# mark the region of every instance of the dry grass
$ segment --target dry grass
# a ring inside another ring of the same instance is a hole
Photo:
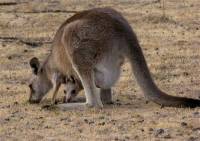
[[[30,2],[26,1],[12,5],[1,5],[2,3],[14,2],[18,0],[1,0],[0,4],[0,95],[0,141],[33,140],[83,140],[87,141],[102,140],[106,141],[109,140],[124,141],[129,140],[133,141],[144,140],[151,141],[157,140],[185,141],[200,140],[200,108],[192,109],[161,108],[157,105],[150,102],[146,103],[142,93],[132,78],[132,74],[128,64],[124,65],[121,78],[114,89],[114,97],[115,105],[107,106],[102,110],[91,109],[84,111],[70,111],[66,112],[55,110],[49,110],[41,109],[41,106],[49,102],[50,95],[39,105],[31,105],[27,103],[28,95],[29,90],[26,85],[31,74],[28,62],[31,57],[35,56],[44,59],[49,52],[51,45],[50,43],[59,25],[67,18],[74,14],[70,12],[97,7],[110,6],[120,11],[128,20],[137,34],[141,44],[150,69],[155,80],[161,89],[173,95],[184,96],[198,98],[200,90],[199,88],[200,84],[199,69],[200,52],[199,48],[200,42],[200,20],[199,9],[200,5],[199,0],[165,0],[165,8],[162,7],[162,0],[90,0],[81,1],[75,0],[51,0],[47,1],[37,0]],[[62,98],[62,90],[59,97]],[[164,133],[160,129],[164,129]]]

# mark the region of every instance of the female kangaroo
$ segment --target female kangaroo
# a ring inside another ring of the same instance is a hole
[[[164,106],[181,107],[195,107],[200,106],[200,100],[182,97],[170,96],[159,89],[154,82],[152,78],[137,38],[131,27],[125,18],[118,12],[110,8],[97,8],[85,11],[76,14],[64,22],[58,30],[54,39],[52,50],[50,54],[41,66],[36,58],[30,61],[31,66],[34,70],[35,75],[30,84],[31,91],[30,102],[39,102],[42,98],[52,87],[57,90],[56,80],[61,76],[72,76],[81,82],[86,96],[86,103],[70,103],[59,105],[66,109],[83,107],[87,106],[92,107],[103,107],[103,106],[100,94],[106,91],[110,91],[112,87],[118,79],[120,75],[120,69],[124,59],[127,58],[131,64],[133,73],[139,85],[148,99],[156,103]]]

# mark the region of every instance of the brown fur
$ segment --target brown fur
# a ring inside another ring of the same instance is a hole
[[[55,89],[56,91],[56,84],[51,81],[52,75],[61,76],[69,76],[73,75],[76,79],[80,80],[84,88],[86,99],[86,104],[78,103],[59,105],[67,109],[83,107],[86,105],[94,107],[102,107],[102,101],[100,97],[100,93],[106,92],[111,93],[111,88],[117,80],[120,74],[121,62],[126,58],[131,62],[132,69],[137,81],[147,98],[163,106],[186,107],[193,107],[200,106],[200,100],[196,100],[194,99],[177,97],[168,95],[163,92],[157,87],[152,79],[139,43],[136,36],[128,23],[121,14],[114,10],[109,8],[97,8],[78,13],[70,18],[60,27],[55,36],[52,51],[46,62],[39,69],[45,68],[49,80]],[[42,84],[34,80],[33,83]],[[40,73],[36,75],[39,77]]]

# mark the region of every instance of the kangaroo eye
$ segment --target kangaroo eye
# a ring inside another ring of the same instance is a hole
[[[66,94],[66,90],[64,90],[64,94]]]
[[[75,80],[73,76],[70,76],[70,80],[71,80],[73,84],[75,84]]]
[[[73,90],[72,89],[71,94],[75,94],[76,92],[77,91]]]
[[[32,89],[32,84],[29,84],[29,88]]]

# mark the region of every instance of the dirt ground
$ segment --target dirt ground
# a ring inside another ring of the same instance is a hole
[[[29,61],[33,56],[37,56],[42,60],[46,57],[51,48],[51,41],[61,23],[76,12],[82,10],[97,7],[103,7],[108,6],[116,9],[122,13],[130,23],[137,35],[156,84],[163,90],[172,95],[200,98],[200,40],[200,5],[199,0],[109,0],[38,0],[31,1],[24,0],[0,0],[0,141],[36,141],[40,140],[57,141],[108,141],[112,140],[117,141],[160,141],[164,140],[175,141],[200,141],[200,108],[190,109],[166,108],[147,101],[135,81],[128,63],[123,66],[121,77],[119,81],[114,88],[113,93],[114,104],[107,106],[102,110],[94,109],[90,109],[83,111],[65,111],[45,109],[40,107],[50,102],[51,93],[38,105],[32,105],[27,102],[29,91],[27,84],[31,74],[31,70],[29,66]],[[58,99],[63,98],[63,90],[60,90]],[[78,96],[84,98],[83,92]]]

